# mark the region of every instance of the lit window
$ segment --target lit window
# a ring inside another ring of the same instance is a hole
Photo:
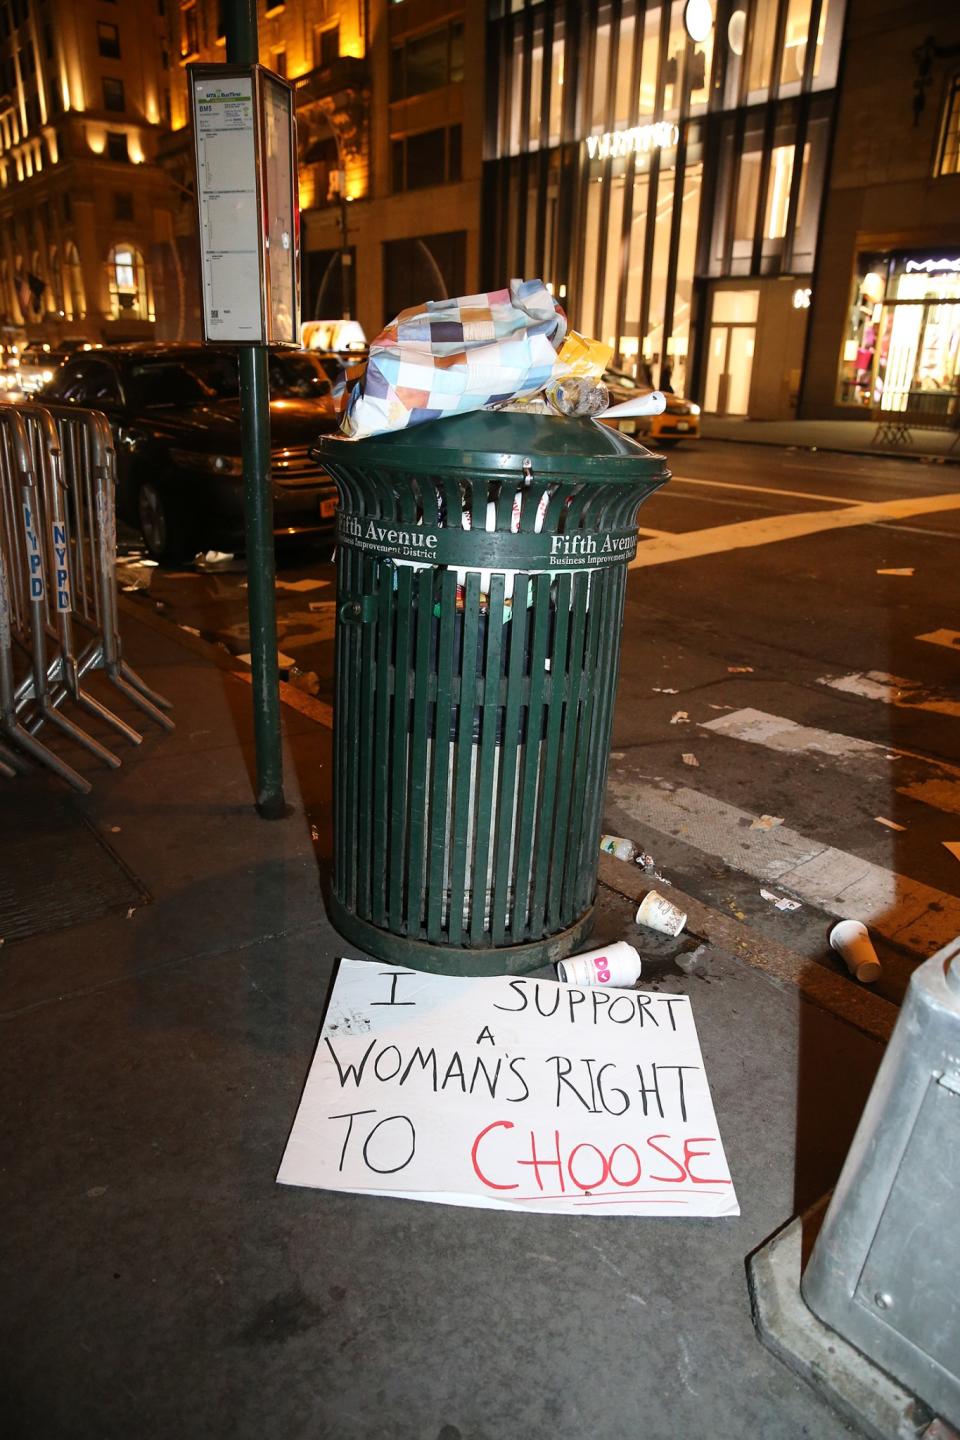
[[[946,103],[941,141],[935,175],[940,176],[960,174],[960,73],[951,80]]]
[[[131,245],[119,244],[111,250],[108,260],[108,285],[110,297],[110,312],[112,318],[148,319],[147,281],[146,268],[141,253]]]
[[[768,184],[764,230],[764,238],[775,239],[785,237],[789,206],[794,157],[794,147],[789,145],[775,147],[772,152]]]

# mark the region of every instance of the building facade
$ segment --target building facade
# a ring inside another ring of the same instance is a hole
[[[168,89],[163,4],[149,0],[0,0],[0,323],[6,343],[76,337],[92,341],[144,339],[154,333],[157,302],[151,256],[169,238],[172,213],[170,185],[154,159],[165,121]]]
[[[807,327],[835,111],[845,0],[559,0],[491,0],[488,24],[488,122],[484,176],[482,281],[493,284],[512,274],[542,275],[565,306],[575,327],[612,345],[615,366],[698,399],[707,412],[779,419],[796,414],[800,398]]]
[[[475,0],[369,0],[369,157],[365,189],[354,195],[349,175],[346,214],[323,201],[322,183],[301,183],[303,234],[304,318],[326,318],[337,292],[327,299],[345,222],[351,255],[355,256],[356,314],[370,336],[401,309],[426,300],[476,291],[480,266],[480,214],[484,93],[484,14]],[[303,111],[298,92],[298,120]]]
[[[479,228],[483,110],[483,8],[453,0],[259,0],[258,29],[261,62],[294,83],[296,103],[301,215],[301,300],[303,321],[355,317],[371,337],[402,307],[428,298],[459,294],[476,286],[479,263]],[[176,266],[185,297],[176,316],[180,334],[199,336],[199,300],[192,147],[188,123],[187,65],[226,59],[221,0],[167,0],[170,51],[177,57],[171,88],[170,131],[160,155],[183,200],[177,219]]]
[[[841,97],[815,277],[801,413],[813,418],[874,418],[878,412],[909,410],[946,421],[955,413],[960,382],[960,7],[936,0],[849,0]]]

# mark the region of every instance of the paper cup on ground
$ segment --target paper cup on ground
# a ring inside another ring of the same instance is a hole
[[[682,932],[686,923],[687,915],[656,891],[650,891],[645,896],[636,913],[636,923],[674,937]]]
[[[563,983],[585,986],[629,987],[640,977],[642,964],[639,954],[629,943],[620,941],[604,948],[587,952],[556,963],[558,978]]]
[[[866,928],[862,923],[854,920],[841,920],[831,928],[829,939],[830,946],[841,955],[849,970],[857,980],[863,983],[871,983],[880,977],[882,970]]]

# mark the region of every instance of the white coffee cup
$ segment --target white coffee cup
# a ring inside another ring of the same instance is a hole
[[[636,949],[626,942],[621,941],[604,948],[598,949],[557,962],[558,979],[564,983],[585,986],[629,987],[640,977],[642,966],[641,959]]]
[[[830,931],[829,940],[831,947],[841,955],[849,970],[859,982],[866,983],[874,982],[882,975],[882,969],[866,928],[861,922],[847,919],[837,922]]]
[[[672,936],[680,934],[686,923],[687,917],[685,913],[656,891],[651,890],[645,896],[636,913],[636,923]]]

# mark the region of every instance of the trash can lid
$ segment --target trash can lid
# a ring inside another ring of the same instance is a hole
[[[435,420],[355,441],[336,436],[321,436],[312,453],[316,458],[339,464],[397,468],[409,472],[522,471],[524,460],[529,460],[535,475],[557,474],[628,480],[669,478],[665,460],[616,429],[591,418],[575,418],[508,411],[476,411],[447,419]]]

